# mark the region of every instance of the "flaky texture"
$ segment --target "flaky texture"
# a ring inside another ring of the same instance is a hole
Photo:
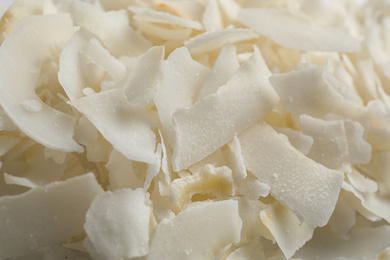
[[[103,0],[74,1],[68,0],[15,0],[11,6],[0,3],[0,259],[55,259],[136,260],[185,259],[201,260],[356,259],[390,259],[390,48],[390,5],[384,0],[359,1],[351,0]]]

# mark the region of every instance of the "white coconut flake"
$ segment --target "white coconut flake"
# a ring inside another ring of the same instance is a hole
[[[156,137],[152,130],[146,111],[141,107],[131,107],[127,101],[124,94],[121,90],[114,89],[106,91],[69,102],[73,106],[85,115],[91,122],[113,146],[117,150],[129,159],[149,163],[154,163],[155,159],[154,151],[155,147]],[[98,108],[95,104],[99,104]]]
[[[272,195],[279,201],[291,209],[296,214],[314,227],[326,225],[334,209],[344,177],[343,173],[329,169],[311,160],[291,146],[287,140],[279,135],[270,126],[265,123],[259,123],[240,134],[239,138],[245,163],[247,169],[253,173],[260,181],[264,182],[270,186]],[[283,154],[282,158],[279,154]]]
[[[26,111],[31,112],[37,112],[41,111],[42,107],[42,105],[41,101],[37,100],[25,100],[21,102],[21,104]]]
[[[207,52],[212,51],[221,47],[225,44],[229,44],[253,39],[258,38],[257,34],[250,30],[241,28],[226,28],[226,29],[215,31],[210,32],[206,32],[195,37],[186,42],[185,45],[187,47],[191,54],[195,55],[199,55]]]
[[[163,126],[164,131],[167,135],[169,144],[173,147],[174,139],[174,129],[172,121],[172,115],[178,108],[191,105],[194,103],[199,91],[200,87],[209,71],[209,69],[195,61],[191,57],[187,49],[183,47],[177,49],[171,53],[166,61],[164,61],[162,68],[163,76],[163,80],[154,98],[154,101],[157,108],[160,120]]]
[[[125,91],[126,97],[129,102],[132,106],[136,106],[148,104],[153,98],[156,92],[158,87],[162,80],[162,64],[164,56],[164,46],[157,46],[151,48],[143,55],[135,66],[135,68],[131,71],[131,75],[126,87]]]
[[[164,12],[154,11],[156,10],[147,9],[135,8],[129,7],[129,10],[135,12],[134,19],[135,19],[139,21],[145,21],[150,22],[167,24],[174,25],[178,25],[182,27],[194,29],[198,30],[202,30],[203,26],[197,21],[190,20]]]
[[[30,68],[42,63],[45,58],[51,57],[52,41],[63,42],[68,40],[74,31],[69,16],[65,14],[62,15],[32,16],[27,18],[16,27],[1,45],[0,52],[0,104],[9,117],[13,122],[24,134],[50,148],[66,151],[75,151],[80,152],[84,149],[73,140],[73,134],[75,123],[75,118],[69,115],[56,110],[44,104],[39,111],[32,113],[19,104],[27,100],[30,102],[41,103],[34,90],[37,86],[39,74],[30,73]],[[9,75],[18,75],[14,77],[9,77]],[[30,34],[31,30],[37,33]],[[32,48],[35,52],[30,52]]]
[[[94,197],[103,192],[92,173],[91,173],[59,182],[54,182],[45,186],[38,186],[23,194],[12,196],[4,196],[0,198],[0,228],[2,231],[0,235],[0,257],[3,258],[13,257],[29,253],[30,251],[38,248],[57,244],[84,232],[83,226],[86,213]]]
[[[175,112],[173,116],[173,120],[176,134],[176,140],[173,151],[172,162],[173,170],[178,171],[186,168],[198,161],[202,159],[233,139],[234,135],[241,132],[245,129],[264,116],[278,102],[278,98],[274,90],[271,86],[268,80],[270,73],[259,51],[256,49],[251,59],[246,63],[241,66],[237,73],[232,76],[229,81],[214,94],[208,96],[200,100],[192,106],[180,109]]]
[[[228,142],[229,152],[229,161],[232,169],[233,175],[235,180],[238,181],[245,178],[247,176],[246,169],[242,155],[241,151],[241,147],[238,139],[235,135],[233,139],[229,144]]]
[[[226,200],[217,202],[203,203],[184,210],[171,220],[165,219],[157,226],[156,231],[151,243],[149,253],[146,259],[151,260],[157,259],[162,260],[167,259],[171,260],[178,259],[213,259],[223,247],[239,242],[242,223],[238,213],[238,202],[231,200]]]
[[[265,209],[260,212],[260,216],[261,220],[265,226],[269,229],[287,259],[293,256],[297,250],[303,246],[306,242],[312,238],[314,230],[315,229],[305,222],[301,223],[301,221],[295,216],[293,212],[286,207],[277,202],[270,205]]]
[[[30,180],[26,178],[15,176],[5,173],[4,174],[4,180],[6,184],[13,185],[17,185],[26,187],[31,188],[35,188],[37,185]]]
[[[151,210],[151,202],[149,198],[149,194],[142,189],[130,190],[132,189],[123,189],[112,192],[108,191],[97,196],[93,201],[86,215],[86,219],[84,227],[88,237],[96,253],[103,259],[126,259],[143,256],[147,255],[149,250],[149,225]],[[90,246],[87,246],[87,251],[88,250]]]
[[[242,23],[260,34],[269,38],[281,45],[293,49],[311,51],[327,51],[350,52],[356,52],[360,50],[360,44],[358,40],[352,36],[344,29],[340,28],[324,27],[314,24],[310,21],[294,15],[285,10],[276,8],[263,8],[261,9],[241,9],[238,15],[238,20]]]
[[[223,24],[222,17],[217,0],[208,0],[208,1],[207,5],[203,14],[202,21],[205,31],[213,31],[222,30],[223,28]]]

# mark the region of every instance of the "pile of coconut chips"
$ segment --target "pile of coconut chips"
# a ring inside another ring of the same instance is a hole
[[[284,259],[390,259],[390,15],[390,3],[384,0],[361,2],[350,0],[99,0],[81,1],[59,0],[15,0],[11,7],[1,4],[0,40],[0,259],[147,259],[275,260]]]

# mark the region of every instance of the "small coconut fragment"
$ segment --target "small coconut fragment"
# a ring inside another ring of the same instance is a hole
[[[203,26],[197,21],[190,20],[164,12],[156,11],[155,10],[139,8],[129,7],[128,9],[133,12],[136,13],[133,17],[137,20],[140,21],[144,21],[158,23],[174,25],[177,25],[185,28],[189,28],[198,30],[202,30]]]
[[[149,163],[154,163],[155,159],[154,153],[156,138],[153,132],[146,112],[143,107],[131,107],[127,101],[123,92],[119,89],[109,90],[68,102],[85,115],[91,122],[113,146],[117,150],[129,159]],[[99,104],[98,108],[95,104]]]
[[[361,192],[366,192],[373,193],[378,191],[378,186],[377,182],[369,178],[368,178],[361,173],[355,168],[352,168],[352,170],[346,174],[350,183],[358,190]]]
[[[367,227],[357,227],[351,230],[349,234],[349,239],[336,238],[328,228],[324,229],[316,230],[312,240],[307,243],[301,250],[299,250],[295,256],[304,259],[316,259],[320,260],[339,259],[378,259],[377,257],[379,253],[390,245],[390,228],[388,225],[373,227],[365,226]]]
[[[5,112],[17,127],[25,134],[36,141],[50,148],[69,152],[74,151],[80,152],[84,149],[73,140],[73,135],[75,123],[75,118],[52,108],[42,102],[33,90],[37,87],[39,74],[30,73],[30,68],[37,66],[41,66],[45,59],[50,58],[54,40],[63,43],[69,39],[75,30],[72,25],[69,15],[63,14],[61,15],[33,16],[26,18],[17,25],[1,46],[0,51],[0,103]],[[22,104],[27,100],[29,104],[34,103],[33,110],[38,110],[37,102],[42,106],[39,110],[33,113],[26,110]],[[8,75],[18,75],[13,78]],[[34,52],[30,52],[33,48]]]
[[[235,135],[233,139],[229,144],[228,142],[229,154],[229,158],[230,166],[232,169],[233,174],[235,181],[239,181],[243,179],[247,176],[245,163],[244,162],[241,151],[241,147],[238,139]]]
[[[331,170],[311,160],[298,151],[290,144],[286,138],[281,136],[266,123],[261,122],[248,129],[238,136],[240,141],[243,157],[248,170],[256,176],[261,181],[269,185],[271,193],[276,199],[291,209],[298,217],[302,218],[312,226],[314,227],[326,225],[334,209],[344,177],[342,172]]]
[[[236,47],[233,45],[224,45],[221,50],[216,61],[215,62],[210,72],[204,82],[199,93],[198,98],[199,99],[211,94],[215,93],[218,89],[220,87],[226,83],[233,74],[237,71],[240,66],[236,56]]]
[[[138,56],[143,54],[152,46],[150,42],[146,40],[143,36],[133,30],[128,23],[128,18],[125,10],[109,13],[111,12],[105,12],[96,6],[85,2],[76,1],[71,3],[70,9],[70,13],[73,20],[74,24],[80,26],[95,35],[98,39],[102,41],[103,45],[109,50],[111,54],[118,58],[125,55],[134,56]]]
[[[324,27],[316,25],[313,22],[294,15],[285,10],[276,8],[262,8],[260,9],[242,9],[238,15],[238,20],[242,23],[260,34],[269,38],[281,45],[293,49],[311,51],[327,51],[350,52],[356,52],[360,50],[360,44],[358,40],[351,35],[344,29],[340,28]]]
[[[248,243],[239,247],[230,254],[229,255],[226,259],[227,260],[252,260],[250,259],[262,260],[266,259],[260,237],[256,237],[256,238],[252,240]]]
[[[204,158],[234,138],[234,136],[250,126],[258,120],[263,118],[265,114],[275,106],[278,101],[278,97],[268,80],[270,73],[258,49],[256,49],[250,60],[241,66],[237,72],[229,80],[225,85],[219,88],[217,92],[206,97],[200,100],[192,106],[179,109],[173,114],[173,119],[176,135],[176,140],[173,151],[172,162],[173,170],[176,171],[187,168],[191,165]]]
[[[293,256],[297,250],[303,246],[306,242],[312,238],[314,230],[315,229],[305,222],[302,223],[294,213],[286,207],[279,203],[275,202],[260,212],[261,221],[270,231],[287,259]]]
[[[241,28],[226,28],[226,29],[215,31],[210,32],[206,32],[195,37],[186,42],[185,45],[187,47],[191,54],[195,55],[199,55],[207,52],[212,51],[221,47],[225,44],[229,44],[253,39],[258,38],[257,34],[250,30]]]
[[[281,100],[286,108],[291,114],[294,121],[298,124],[300,114],[306,114],[316,118],[323,118],[330,113],[343,116],[345,118],[360,122],[363,126],[367,124],[367,113],[365,108],[354,101],[347,99],[348,95],[341,93],[351,91],[339,81],[329,72],[323,67],[311,66],[304,69],[281,74],[273,74],[270,81],[279,95]]]
[[[80,49],[80,53],[85,57],[91,62],[95,64],[102,69],[109,73],[113,80],[116,81],[120,80],[124,76],[126,69],[124,65],[118,60],[110,54],[108,50],[104,48],[100,42],[95,38],[91,38],[87,44]]]
[[[164,46],[156,46],[148,50],[140,59],[137,63],[135,67],[131,72],[131,75],[126,87],[125,91],[126,97],[129,102],[132,106],[147,105],[152,99],[157,90],[158,86],[162,80],[162,64],[164,57]]]
[[[86,215],[86,219],[84,227],[91,244],[86,246],[87,250],[92,246],[96,253],[103,259],[127,259],[135,257],[139,257],[147,255],[149,250],[149,223],[151,212],[151,202],[149,198],[149,194],[142,189],[130,190],[132,189],[123,189],[112,192],[108,191],[101,194],[94,199]]]
[[[26,254],[35,249],[60,243],[72,237],[84,233],[83,225],[87,211],[94,197],[103,192],[92,173],[84,175],[79,176],[60,182],[56,182],[43,186],[37,186],[22,194],[13,196],[4,196],[0,198],[0,228],[2,231],[0,234],[0,258],[6,258],[13,257]]]
[[[37,185],[30,180],[26,178],[15,176],[5,173],[4,174],[4,180],[6,184],[11,185],[17,185],[26,187],[31,188],[35,188]]]
[[[222,30],[223,28],[223,24],[222,17],[217,0],[208,0],[207,5],[203,14],[202,21],[205,31],[213,31]]]
[[[202,171],[196,174],[173,180],[170,187],[170,195],[169,199],[171,207],[174,211],[179,212],[187,207],[192,202],[198,200],[204,200],[218,198],[222,198],[228,196],[234,196],[235,190],[231,171],[227,166],[217,168],[211,165],[206,165]]]
[[[207,259],[213,259],[225,247],[240,240],[240,235],[242,223],[238,213],[238,203],[233,200],[225,200],[223,201],[202,203],[184,210],[171,220],[165,219],[157,226],[156,231],[152,240],[147,260],[176,260],[186,259],[190,260]]]
[[[147,168],[146,176],[144,184],[144,189],[146,192],[149,188],[153,179],[155,178],[160,171],[161,169],[162,152],[162,148],[161,144],[158,144],[156,149],[155,158],[155,162],[151,164],[148,165],[148,170]]]
[[[247,177],[243,179],[236,184],[237,188],[236,194],[241,195],[242,195],[249,199],[254,200],[258,200],[260,196],[261,197],[266,197],[270,194],[270,189],[269,185],[260,181],[256,178],[255,177],[247,176]]]
[[[109,172],[109,186],[111,190],[121,189],[125,188],[129,188],[134,189],[142,187],[143,183],[135,173],[132,161],[128,159],[123,155],[119,152],[114,149],[111,153],[108,161],[105,166]]]
[[[311,149],[313,144],[313,137],[310,136],[305,134],[300,131],[292,130],[294,129],[283,127],[285,128],[279,127],[275,127],[277,128],[274,128],[277,132],[283,134],[287,136],[290,143],[294,147],[305,155],[307,155]]]
[[[163,128],[168,138],[168,142],[172,147],[174,143],[174,129],[172,121],[172,115],[178,108],[191,105],[195,102],[197,96],[200,90],[201,85],[208,73],[209,69],[195,61],[191,57],[186,47],[182,47],[177,49],[171,53],[166,61],[162,64],[163,81],[159,87],[154,99]],[[171,101],[175,99],[175,103]]]

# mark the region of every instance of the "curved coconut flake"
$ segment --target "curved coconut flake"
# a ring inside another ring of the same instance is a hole
[[[234,179],[237,181],[244,179],[247,175],[243,157],[242,158],[241,147],[239,141],[236,135],[233,139],[229,144],[228,142],[229,154],[229,160],[228,160],[232,169]]]
[[[346,173],[349,181],[355,188],[361,192],[366,192],[373,193],[378,191],[378,186],[377,182],[368,178],[360,173],[356,168],[352,168],[352,170],[351,171]]]
[[[320,163],[329,168],[334,168],[341,162],[345,160],[348,153],[348,142],[344,125],[343,120],[336,120],[328,121],[321,119],[311,117],[307,115],[301,115],[299,123],[300,128],[304,134],[311,136],[313,139],[313,144],[307,156],[317,162]]]
[[[203,203],[184,210],[171,220],[165,219],[158,225],[151,243],[149,253],[146,260],[174,260],[185,259],[189,260],[208,259],[213,259],[225,247],[240,240],[240,234],[242,223],[238,213],[238,201],[228,200],[216,202]]]
[[[293,49],[311,51],[327,51],[350,52],[356,52],[360,50],[360,44],[358,40],[351,35],[344,29],[340,28],[324,27],[316,25],[311,22],[300,17],[295,16],[285,10],[276,8],[262,8],[260,9],[241,9],[238,15],[238,20],[242,23],[260,34],[265,36],[271,39],[281,45]]]
[[[258,123],[238,136],[240,141],[242,152],[247,169],[263,182],[269,185],[271,189],[271,194],[280,202],[294,211],[297,216],[301,217],[313,227],[322,226],[326,225],[334,209],[343,181],[344,176],[342,172],[331,170],[311,160],[298,151],[282,136],[265,123]]]
[[[216,0],[208,0],[208,1],[207,5],[203,14],[202,21],[205,31],[213,31],[222,30],[224,26],[223,25],[222,16],[220,11],[219,6]]]
[[[162,78],[162,65],[164,57],[164,46],[155,46],[148,50],[139,60],[132,71],[129,81],[127,82],[127,86],[125,90],[125,94],[127,99],[132,106],[136,106],[148,104],[153,98],[153,96],[156,92],[159,84],[161,84]]]
[[[306,244],[303,248],[296,253],[295,257],[303,259],[316,259],[320,260],[339,259],[382,259],[378,257],[379,253],[390,245],[389,236],[390,238],[390,227],[386,225],[375,227],[357,227],[352,229],[348,235],[348,239],[338,238],[332,233],[330,229],[320,229],[314,233],[313,239]]]
[[[155,163],[155,158],[154,150],[155,150],[156,137],[151,127],[147,113],[143,107],[131,107],[127,101],[122,90],[118,89],[109,90],[68,102],[86,116],[91,122],[113,146],[118,151],[131,160],[139,161],[149,163]]]
[[[338,90],[340,88],[334,86],[334,82],[337,81],[331,73],[327,71],[325,67],[312,66],[305,69],[281,74],[273,74],[270,79],[271,84],[273,85],[284,105],[296,123],[298,123],[300,114],[306,114],[316,118],[321,118],[330,113],[342,116],[359,122],[365,125],[367,114],[366,109],[361,105],[346,99]]]
[[[144,189],[146,192],[149,188],[153,179],[155,178],[160,171],[161,170],[162,150],[162,146],[159,142],[157,145],[155,156],[155,162],[151,164],[149,164],[147,169],[146,176],[144,184]]]
[[[291,145],[301,152],[306,156],[309,152],[313,144],[313,137],[306,135],[300,131],[292,130],[294,129],[283,127],[285,128],[279,127],[278,128],[274,128],[277,132],[283,134],[287,136]]]
[[[92,246],[95,252],[103,259],[127,259],[135,257],[145,256],[149,250],[149,226],[151,211],[151,202],[149,198],[149,194],[140,189],[133,190],[129,189],[121,189],[113,192],[109,191],[102,193],[95,198],[87,212],[84,227],[91,245],[87,247],[87,251]]]
[[[216,92],[218,88],[225,84],[233,74],[237,71],[240,66],[236,56],[236,47],[233,45],[224,45],[221,50],[221,51],[210,72],[204,82],[198,96],[198,99],[202,98],[208,95]]]
[[[178,108],[191,105],[195,102],[197,96],[202,83],[209,72],[209,68],[202,65],[192,59],[186,47],[182,47],[177,49],[170,54],[167,60],[163,62],[162,68],[163,76],[163,81],[159,87],[154,99],[163,128],[168,138],[169,145],[173,146],[174,141],[174,129],[172,121],[172,115]]]
[[[221,198],[229,196],[234,196],[235,189],[231,171],[227,166],[219,167],[215,167],[212,165],[208,164],[199,172],[195,174],[173,180],[170,187],[170,196],[169,201],[172,209],[177,212],[184,210],[192,201],[193,197],[196,195],[201,195],[212,198]]]
[[[26,187],[31,188],[35,188],[37,185],[27,178],[15,176],[5,173],[4,174],[4,180],[6,184],[11,185],[17,185]]]
[[[0,131],[4,131],[3,130],[10,132],[15,130],[18,128],[15,125],[8,116],[5,112],[1,106],[0,107]]]
[[[59,63],[58,79],[65,92],[70,100],[75,100],[86,95],[82,92],[87,85],[85,77],[83,74],[82,66],[84,65],[81,59],[79,54],[81,49],[87,44],[90,38],[85,31],[79,29],[66,44],[63,49],[60,56]]]
[[[76,151],[81,153],[83,148],[76,143],[73,138],[75,123],[75,118],[69,115],[56,110],[43,103],[38,97],[35,92],[37,85],[39,73],[31,73],[31,69],[41,65],[46,58],[52,57],[51,49],[54,42],[66,42],[71,36],[75,30],[72,26],[71,20],[68,15],[61,15],[32,16],[25,19],[14,29],[1,46],[0,51],[0,104],[9,117],[18,128],[25,134],[36,141],[50,148],[70,152]],[[38,102],[41,106],[40,111],[27,111],[22,104],[27,100]]]
[[[190,37],[192,33],[192,29],[187,28],[181,29],[171,29],[148,22],[147,22],[142,21],[138,22],[138,27],[139,31],[145,34],[149,34],[155,36],[156,36],[164,40],[179,41],[183,41],[189,38],[191,38]]]
[[[119,189],[128,188],[134,189],[142,187],[143,183],[138,177],[135,173],[133,166],[133,162],[114,149],[113,149],[111,153],[108,161],[105,166],[109,173],[108,175],[109,181],[109,187],[111,190],[115,190]]]
[[[303,246],[306,242],[312,238],[315,229],[305,222],[301,223],[297,216],[295,216],[293,212],[286,207],[279,203],[275,202],[260,212],[260,217],[263,224],[269,229],[286,258],[287,260],[294,255],[297,250]]]
[[[171,10],[183,17],[193,20],[200,20],[201,17],[204,11],[204,4],[200,2],[189,0],[154,0],[154,5],[157,7],[166,8]]]
[[[0,228],[2,231],[0,234],[0,255],[1,259],[26,254],[35,249],[60,243],[74,236],[84,233],[83,225],[85,220],[85,215],[94,197],[103,192],[92,173],[84,174],[61,182],[54,182],[45,186],[37,186],[22,194],[13,196],[4,196],[0,198]]]
[[[77,1],[73,1],[70,7],[70,13],[75,25],[78,25],[95,35],[111,53],[113,55],[118,58],[125,55],[134,56],[138,56],[143,54],[150,48],[152,47],[151,43],[138,33],[136,32],[129,26],[126,12],[124,10],[111,13],[105,12],[96,6],[85,2]]]
[[[266,197],[270,194],[270,189],[269,185],[260,181],[256,178],[254,177],[248,176],[237,183],[236,184],[237,189],[236,193],[240,195],[242,195],[249,199],[254,200],[258,200],[260,196],[261,197]]]
[[[110,54],[108,50],[103,47],[99,41],[95,38],[91,38],[87,44],[80,49],[80,53],[85,57],[91,62],[95,64],[102,69],[109,73],[109,74],[113,79],[114,81],[118,81],[125,75],[126,69],[124,65],[118,60]]]
[[[235,135],[241,132],[263,117],[270,110],[275,106],[278,101],[278,97],[268,80],[270,73],[259,51],[256,49],[250,60],[241,66],[237,72],[229,80],[225,85],[219,88],[217,92],[200,100],[192,106],[179,109],[173,114],[173,119],[176,135],[176,140],[173,151],[172,162],[173,170],[178,171],[184,169],[201,160],[233,139]]]
[[[227,260],[248,260],[253,259],[261,260],[266,259],[263,249],[262,241],[261,241],[260,237],[256,237],[256,238],[252,240],[247,244],[241,246],[232,252],[226,259]]]
[[[231,20],[229,21],[237,21],[238,14],[239,12],[242,8],[235,0],[219,0],[220,5],[221,9],[226,16]]]
[[[191,39],[185,43],[186,48],[187,47],[191,54],[195,55],[199,55],[207,52],[212,51],[221,47],[225,44],[235,43],[237,42],[255,39],[259,37],[256,33],[252,31],[247,29],[237,28],[227,28],[225,29],[216,31],[208,32],[201,34]]]
[[[171,13],[157,11],[150,9],[129,7],[128,9],[131,11],[136,13],[133,17],[135,20],[140,21],[144,21],[149,22],[166,24],[173,25],[177,25],[185,28],[189,28],[197,30],[203,30],[203,26],[197,21],[195,21],[184,18],[170,14]]]

